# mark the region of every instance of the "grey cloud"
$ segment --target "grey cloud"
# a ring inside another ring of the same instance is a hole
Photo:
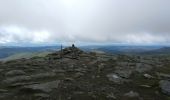
[[[130,43],[139,44],[146,43],[150,44],[154,43],[154,44],[158,43],[160,44],[169,43],[170,41],[168,38],[170,38],[170,1],[168,0],[0,0],[0,43],[25,42],[37,43],[48,42],[97,42],[102,43],[106,42],[115,43]]]

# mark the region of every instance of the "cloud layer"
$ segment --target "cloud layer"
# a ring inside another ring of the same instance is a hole
[[[0,0],[0,44],[23,43],[39,44],[40,43],[49,43],[72,42],[78,42],[113,43],[117,43],[140,44],[169,44],[170,42],[169,37],[170,39],[170,1],[166,0],[162,1],[163,0],[29,0],[25,1],[21,0]]]

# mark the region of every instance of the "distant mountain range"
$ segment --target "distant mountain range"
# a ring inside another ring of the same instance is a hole
[[[147,52],[161,50],[161,48],[164,48],[160,46],[111,46],[107,45],[109,46],[97,46],[83,47],[84,50],[89,50],[94,51],[92,50],[96,51],[95,50],[100,51],[107,52],[105,53],[118,54],[138,54]]]
[[[152,50],[147,52],[143,52],[143,54],[148,54],[146,55],[153,54],[151,55],[155,54],[164,55],[169,55],[170,53],[170,47],[164,47],[154,50]]]
[[[131,54],[154,55],[163,55],[161,54],[165,55],[170,54],[170,47],[154,46],[115,46],[109,45],[103,46],[99,46],[93,45],[95,46],[90,45],[92,46],[82,46],[78,47],[85,51],[101,53],[119,54]],[[30,58],[36,56],[44,56],[48,54],[56,51],[60,49],[60,46],[44,46],[42,47],[0,47],[0,59],[3,60],[8,60],[24,58]]]

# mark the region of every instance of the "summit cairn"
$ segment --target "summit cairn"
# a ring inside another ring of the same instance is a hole
[[[73,59],[77,59],[80,57],[78,56],[84,52],[78,48],[77,48],[73,43],[71,47],[67,47],[63,49],[63,46],[61,46],[61,50],[54,53],[48,55],[49,58],[52,59],[59,59],[68,58]]]

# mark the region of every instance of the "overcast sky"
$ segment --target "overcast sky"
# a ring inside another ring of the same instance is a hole
[[[170,44],[170,0],[0,0],[0,45],[17,44],[41,44],[66,43],[100,43],[141,44]]]

